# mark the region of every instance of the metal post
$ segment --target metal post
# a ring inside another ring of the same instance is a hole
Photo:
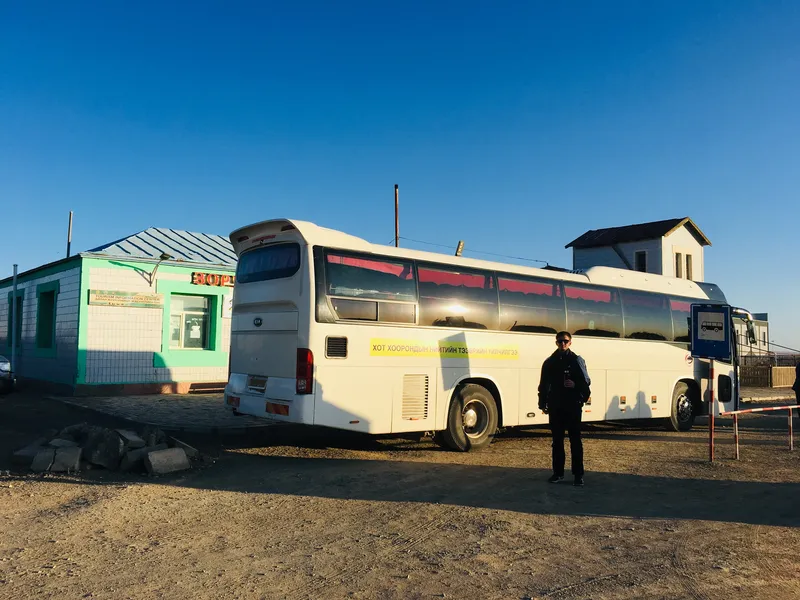
[[[70,211],[69,215],[68,236],[66,253],[66,257],[69,258],[70,256],[70,251],[72,234],[73,212],[74,211]]]
[[[715,403],[714,392],[714,359],[710,360],[709,385],[709,458],[710,462],[714,462],[714,430],[715,426],[714,417],[714,407]]]
[[[788,424],[789,446],[789,451],[793,451],[793,409],[791,406],[788,411]]]
[[[399,247],[399,187],[396,183],[394,187],[395,189],[395,247]]]
[[[734,439],[735,447],[735,459],[738,460],[740,459],[739,448],[739,441],[738,418],[738,414],[734,414],[733,417]]]
[[[13,268],[12,299],[11,304],[11,327],[9,333],[11,341],[11,364],[12,382],[16,376],[16,368],[17,324],[17,320],[21,316],[16,314],[17,312],[17,277],[18,265],[14,263]]]

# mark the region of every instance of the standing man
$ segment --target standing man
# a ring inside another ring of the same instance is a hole
[[[792,387],[793,391],[795,391],[796,397],[796,402],[799,407],[800,405],[800,358],[798,358],[796,364],[796,376],[795,381]],[[798,411],[798,416],[800,416],[800,411]]]
[[[567,430],[571,445],[572,471],[575,486],[584,486],[583,450],[581,436],[581,421],[583,404],[590,398],[590,381],[585,362],[581,357],[571,351],[571,333],[562,330],[556,336],[557,350],[543,363],[538,391],[539,397],[538,406],[545,414],[549,414],[549,422],[552,434],[552,461],[553,475],[547,480],[552,484],[564,480],[565,457],[564,444],[564,431]]]

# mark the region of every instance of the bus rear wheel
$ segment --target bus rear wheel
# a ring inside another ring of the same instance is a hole
[[[695,409],[694,392],[686,382],[679,382],[674,389],[669,424],[671,430],[676,431],[688,431],[692,428],[695,418]]]
[[[447,420],[447,428],[440,433],[440,439],[451,449],[460,451],[479,450],[490,444],[497,429],[498,423],[498,413],[496,401],[492,394],[485,388],[477,384],[467,384],[458,388],[451,400]]]

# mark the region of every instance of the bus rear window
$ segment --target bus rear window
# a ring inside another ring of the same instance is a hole
[[[240,256],[237,267],[236,278],[237,283],[249,283],[290,277],[298,271],[300,266],[300,248],[298,244],[291,243],[265,246],[247,251]]]

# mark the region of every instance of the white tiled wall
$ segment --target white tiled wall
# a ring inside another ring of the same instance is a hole
[[[77,267],[69,270],[35,279],[18,284],[18,290],[24,290],[22,317],[22,338],[18,353],[17,372],[20,377],[38,379],[69,384],[74,383],[77,369],[77,348],[80,282],[80,269]],[[59,291],[56,302],[56,352],[54,357],[46,357],[36,356],[36,323],[38,304],[36,291],[38,285],[51,282],[59,280]],[[7,345],[8,333],[8,294],[12,289],[11,284],[0,288],[0,354],[7,355],[10,351]]]
[[[89,305],[88,313],[86,383],[144,383],[222,381],[227,380],[227,367],[189,367],[155,368],[153,364],[153,352],[161,352],[163,311],[159,308],[104,307]],[[149,285],[149,271],[142,273],[126,268],[112,268],[90,267],[89,272],[89,288],[104,290],[155,293],[158,284]],[[222,335],[222,348],[227,349],[230,344],[230,319],[221,319]],[[157,273],[157,279],[190,282],[191,274]],[[146,264],[142,270],[153,268]]]

